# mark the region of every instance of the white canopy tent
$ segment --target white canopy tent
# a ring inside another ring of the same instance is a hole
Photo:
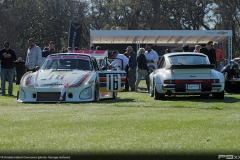
[[[205,44],[209,41],[211,40],[220,43],[227,41],[228,47],[227,51],[228,59],[228,60],[232,59],[232,30],[90,30],[90,37],[91,45],[94,44],[136,44],[136,49],[137,51],[140,46],[140,44],[144,44],[148,43],[161,45],[168,44],[176,45],[177,44],[195,44],[193,45],[200,44]]]

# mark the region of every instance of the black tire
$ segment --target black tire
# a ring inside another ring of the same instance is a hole
[[[113,98],[111,99],[116,99],[117,97],[117,92],[113,92]]]
[[[213,98],[216,99],[222,99],[220,100],[224,99],[224,91],[216,93],[213,93]]]
[[[99,101],[100,97],[99,84],[97,81],[95,85],[94,96],[94,101],[97,102]]]
[[[150,86],[150,97],[153,97],[154,96],[154,92],[152,88]]]
[[[154,87],[154,99],[157,100],[165,100],[165,94],[162,94],[157,92],[156,87]]]
[[[153,87],[149,86],[150,97],[154,97],[154,92]]]

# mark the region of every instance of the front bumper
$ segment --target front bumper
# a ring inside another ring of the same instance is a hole
[[[27,87],[22,87],[20,86],[18,94],[18,98],[17,101],[20,102],[58,102],[60,98],[62,88],[60,87],[47,88],[43,87],[39,88],[37,87],[33,88]],[[65,102],[82,102],[93,101],[94,99],[94,87],[90,85],[85,85],[80,88],[78,87],[71,87],[67,88],[64,94],[64,98],[60,101]],[[85,92],[84,94],[88,95],[86,96],[81,96],[84,91]]]

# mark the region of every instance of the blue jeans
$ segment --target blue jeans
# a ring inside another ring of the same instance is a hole
[[[12,95],[13,89],[13,80],[14,72],[14,68],[10,69],[7,69],[1,68],[1,82],[2,94],[5,95],[5,86],[6,78],[8,78],[8,84],[9,82],[8,89],[8,95]]]

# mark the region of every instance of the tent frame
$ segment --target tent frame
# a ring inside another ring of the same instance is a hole
[[[166,45],[166,44],[170,45],[183,44],[181,45],[190,44],[195,44],[193,45],[200,44],[205,44],[209,41],[211,40],[220,43],[227,41],[228,45],[227,53],[228,57],[228,61],[232,59],[232,30],[90,30],[90,45],[97,44],[136,44],[136,50],[138,50],[141,44],[151,43],[152,44],[159,44]]]

